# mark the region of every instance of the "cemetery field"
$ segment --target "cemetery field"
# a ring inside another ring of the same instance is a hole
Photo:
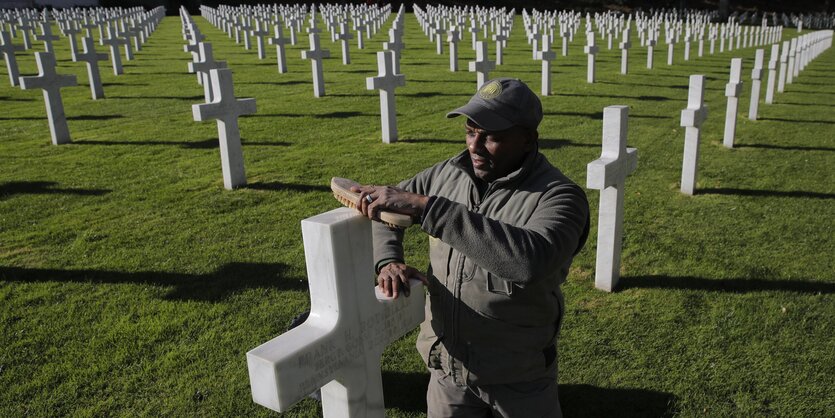
[[[310,63],[299,59],[308,37],[287,49],[288,73],[278,74],[274,46],[263,61],[197,15],[193,17],[220,59],[233,70],[236,96],[257,99],[257,113],[239,120],[248,186],[232,191],[223,189],[215,121],[193,122],[191,105],[203,102],[203,89],[188,72],[179,17],[167,17],[120,76],[114,76],[108,60],[100,63],[106,98],[92,102],[84,64],[71,62],[67,38],[55,42],[59,74],[77,74],[79,86],[61,90],[73,144],[52,146],[41,92],[10,87],[3,65],[0,76],[0,416],[268,416],[270,411],[251,402],[245,352],[285,331],[290,320],[310,307],[300,221],[340,206],[329,191],[330,177],[347,177],[363,183],[393,184],[465,149],[463,119],[445,119],[445,113],[466,102],[476,89],[476,75],[465,71],[474,54],[467,33],[459,46],[461,72],[450,72],[448,55],[438,55],[411,13],[406,18],[402,69],[407,84],[396,91],[399,143],[382,144],[378,92],[365,90],[365,78],[377,74],[376,58],[391,21],[359,51],[352,40],[350,65],[342,65],[340,47],[324,31],[321,44],[332,54],[324,63],[326,96],[313,98]],[[587,164],[600,156],[603,107],[629,105],[628,145],[638,149],[638,168],[626,181],[621,285],[611,294],[593,288],[599,191],[586,189],[592,212],[592,232],[563,287],[567,306],[559,346],[561,400],[565,416],[828,416],[835,410],[835,337],[835,170],[835,50],[823,52],[769,105],[760,103],[758,121],[747,120],[755,47],[696,57],[695,42],[688,63],[678,43],[674,65],[666,66],[666,45],[657,46],[653,71],[646,69],[646,50],[633,38],[628,75],[620,75],[620,51],[598,38],[597,83],[586,84],[585,36],[576,36],[566,58],[559,54],[553,64],[553,96],[542,97],[545,117],[540,127],[540,151],[584,188]],[[382,360],[387,416],[424,416],[427,373],[414,347],[415,331],[388,347]],[[684,131],[679,125],[680,111],[687,106],[688,76],[706,74],[705,100],[710,114],[703,125],[696,195],[679,193]],[[519,77],[539,93],[541,63],[533,59],[518,15],[501,65],[491,76]],[[743,84],[735,149],[722,146],[729,64],[732,57],[743,57]],[[407,261],[422,270],[428,264],[426,235],[413,226],[406,241]],[[308,398],[285,415],[305,417],[320,415],[319,405]],[[23,76],[37,73],[32,50],[16,54]],[[787,28],[784,40],[798,35]]]

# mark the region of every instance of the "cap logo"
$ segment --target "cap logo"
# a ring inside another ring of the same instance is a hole
[[[478,93],[479,97],[486,100],[495,98],[503,91],[502,86],[500,82],[495,80],[484,85],[480,88]]]

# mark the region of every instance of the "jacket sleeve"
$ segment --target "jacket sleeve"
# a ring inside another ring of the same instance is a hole
[[[379,222],[373,222],[372,229],[372,233],[375,267],[381,261],[391,259],[397,260],[405,262],[402,244],[404,234],[403,230],[389,227]],[[412,193],[427,195],[429,181],[434,173],[438,169],[438,165],[425,170],[413,177],[398,184],[398,187]]]
[[[471,211],[464,205],[442,197],[437,198],[424,216],[422,227],[424,231],[448,244],[489,272],[511,282],[526,284],[540,278],[548,277],[573,256],[582,246],[588,233],[588,203],[584,192],[577,185],[563,183],[544,192],[531,216],[523,226],[517,226],[489,218],[485,215]]]

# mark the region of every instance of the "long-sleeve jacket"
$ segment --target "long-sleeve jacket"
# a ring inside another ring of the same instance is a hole
[[[429,297],[426,304],[426,315],[417,343],[418,350],[429,367],[442,369],[458,383],[495,384],[529,381],[556,373],[555,344],[564,308],[560,285],[565,279],[574,255],[582,248],[588,234],[588,204],[584,192],[536,151],[527,155],[520,169],[490,183],[483,193],[479,192],[467,151],[427,169],[398,185],[404,190],[433,197],[422,217],[421,228],[429,235],[430,265],[427,272]],[[403,260],[402,233],[374,222],[375,260],[395,259]]]

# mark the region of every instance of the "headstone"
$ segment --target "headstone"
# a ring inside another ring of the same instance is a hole
[[[217,61],[214,59],[212,45],[208,42],[200,42],[198,45],[198,60],[188,63],[188,69],[189,73],[197,73],[200,77],[204,90],[204,97],[207,103],[214,101],[214,91],[211,79],[211,70],[226,68],[226,62],[222,61]]]
[[[784,41],[782,44],[782,50],[780,58],[780,63],[778,79],[778,84],[777,91],[781,93],[784,92],[785,84],[787,73],[787,67],[789,52],[789,41]]]
[[[96,53],[95,44],[91,36],[82,38],[84,53],[75,53],[72,58],[74,62],[82,61],[86,62],[88,78],[90,84],[92,99],[96,100],[104,97],[104,94],[98,65],[98,61],[106,61],[108,58],[107,54],[103,54]]]
[[[595,287],[602,290],[612,291],[619,281],[619,275],[623,220],[623,207],[625,178],[637,168],[637,149],[626,147],[628,106],[610,106],[603,109],[603,148],[600,158],[587,165],[587,188],[600,190]]]
[[[647,40],[647,66],[646,64],[647,69],[652,69],[653,67],[654,55],[654,47],[656,44],[656,40],[651,38]]]
[[[112,29],[108,26],[107,32],[109,37],[106,39],[101,39],[102,43],[108,45],[110,49],[110,54],[114,75],[118,75],[123,74],[123,69],[119,50],[119,46],[125,44],[126,40],[117,36],[112,36]]]
[[[751,77],[752,81],[752,88],[749,106],[749,115],[748,113],[749,120],[757,120],[758,108],[761,86],[761,80],[763,71],[764,55],[764,49],[757,49],[755,53],[755,62]]]
[[[347,23],[340,23],[340,32],[335,37],[341,41],[342,61],[343,65],[347,65],[351,63],[350,56],[349,41],[353,38],[353,34],[348,30]]]
[[[45,21],[40,23],[41,27],[42,34],[35,36],[36,40],[43,41],[45,48],[45,52],[50,53],[54,53],[53,43],[52,42],[60,39],[60,36],[53,35],[50,21],[48,19]]]
[[[36,60],[39,72],[38,76],[22,76],[18,79],[23,90],[38,88],[42,89],[50,128],[52,143],[58,145],[71,142],[70,134],[59,88],[77,85],[76,75],[60,75],[56,73],[56,63],[54,54],[43,52],[35,52]]]
[[[599,49],[595,44],[595,38],[593,32],[587,32],[587,44],[584,48],[584,52],[588,55],[587,60],[588,65],[587,70],[587,83],[594,83],[595,79],[595,59]]]
[[[261,19],[255,19],[255,28],[251,31],[252,36],[256,37],[258,58],[261,59],[266,59],[265,39],[270,33],[266,26],[262,23]]]
[[[81,32],[81,28],[77,27],[75,21],[69,21],[63,31],[63,32],[68,39],[69,40],[71,56],[77,53],[78,49],[76,36]]]
[[[542,41],[543,50],[538,52],[538,59],[542,61],[542,69],[541,78],[542,82],[541,89],[541,95],[548,96],[551,94],[551,61],[556,59],[556,52],[551,50],[551,43],[549,37],[545,36]]]
[[[17,46],[13,44],[9,32],[4,31],[0,31],[0,50],[3,54],[10,82],[12,86],[17,86],[19,83],[19,70],[15,54],[16,51],[23,51],[25,48],[21,46]]]
[[[492,39],[496,42],[496,65],[503,65],[503,47],[504,43],[509,37],[502,31],[492,35]]]
[[[628,74],[628,52],[631,47],[630,35],[630,31],[627,29],[622,32],[622,42],[619,43],[619,47],[622,51],[621,62],[621,74]]]
[[[378,70],[378,77],[366,77],[366,86],[368,90],[379,90],[380,99],[382,134],[382,141],[386,144],[396,142],[398,137],[397,132],[395,101],[394,89],[397,87],[405,85],[405,76],[401,74],[394,74],[393,69],[391,51],[381,51],[377,52]]]
[[[780,44],[773,44],[772,46],[771,53],[768,65],[768,77],[765,101],[768,105],[773,103],[774,91],[776,82],[777,74],[777,63],[779,58]]]
[[[489,78],[489,74],[495,67],[495,62],[489,60],[487,43],[484,41],[476,41],[476,61],[469,62],[469,72],[477,72],[477,91]]]
[[[725,125],[723,143],[725,147],[733,149],[737,118],[738,102],[742,87],[741,73],[742,69],[742,58],[733,58],[731,62],[730,81],[726,85],[725,97],[728,97],[727,102],[726,118]]]
[[[458,42],[461,40],[460,33],[455,26],[452,26],[448,32],[448,36],[450,59],[450,71],[454,72],[458,71]]]
[[[277,65],[279,73],[287,73],[286,55],[285,50],[285,45],[289,42],[288,39],[283,36],[282,30],[280,25],[276,24],[274,27],[274,31],[275,37],[271,38],[270,41],[276,47],[277,55]]]
[[[681,181],[681,192],[688,195],[693,195],[695,190],[698,166],[700,135],[700,128],[707,116],[708,110],[704,103],[704,97],[705,75],[691,75],[689,85],[688,104],[687,109],[682,110],[680,125],[685,128],[685,139]]]
[[[788,66],[786,76],[786,84],[792,84],[795,71],[794,69],[796,65],[796,53],[798,45],[798,38],[793,38],[790,43],[788,59]]]
[[[311,59],[314,94],[315,97],[322,97],[325,93],[322,62],[322,59],[330,56],[329,50],[324,50],[320,48],[319,35],[316,33],[309,34],[310,44],[310,50],[302,51],[301,54],[302,59]]]
[[[32,21],[28,16],[21,16],[18,20],[17,28],[21,32],[24,43],[25,50],[28,50],[32,48],[30,35],[30,31],[34,31],[35,27],[31,25]]]
[[[256,112],[256,102],[254,98],[240,99],[235,98],[231,69],[212,69],[210,74],[214,100],[210,103],[196,104],[192,106],[194,121],[202,121],[213,119],[217,120],[224,186],[228,190],[245,185],[246,181],[238,121],[240,115],[252,114]]]
[[[371,230],[371,221],[349,208],[341,208],[301,221],[312,310],[307,320],[300,325],[248,352],[247,360],[253,400],[258,404],[279,412],[286,411],[310,393],[321,387],[323,417],[381,418],[385,415],[380,360],[385,347],[418,326],[424,319],[424,292],[419,281],[412,279],[410,296],[384,302],[375,296]]]
[[[383,46],[385,50],[389,50],[393,52],[392,56],[394,73],[399,75],[400,71],[400,60],[401,52],[406,45],[402,42],[402,32],[394,29],[389,29],[389,42],[385,42]]]

